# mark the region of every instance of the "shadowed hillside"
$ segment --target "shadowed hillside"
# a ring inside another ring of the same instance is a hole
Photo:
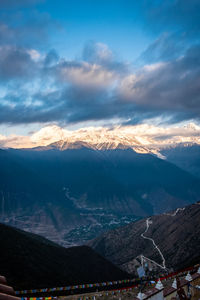
[[[81,244],[103,232],[118,226],[124,225],[141,217],[165,212],[200,200],[200,180],[169,162],[160,159],[150,154],[139,154],[130,149],[96,150],[79,145],[79,149],[67,149],[63,151],[57,148],[49,149],[44,147],[43,150],[34,149],[30,150],[12,150],[0,151],[0,214],[2,222],[46,237],[62,245],[69,246]]]
[[[172,269],[173,270],[181,269],[200,262],[200,202],[181,209],[178,209],[169,213],[155,216],[135,222],[126,226],[110,231],[88,243],[96,251],[123,269],[131,273],[135,272],[137,267],[141,261],[141,255],[156,262],[158,264],[165,267],[168,270]],[[155,244],[158,248],[156,250]]]
[[[74,247],[66,249],[39,236],[32,234],[1,224],[0,225],[0,260],[1,272],[7,279],[9,284],[13,286],[15,289],[34,288],[40,288],[70,285],[75,284],[100,282],[104,281],[127,278],[127,274],[119,269],[87,246],[78,247]]]

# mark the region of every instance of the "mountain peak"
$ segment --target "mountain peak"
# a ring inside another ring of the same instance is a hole
[[[100,150],[107,149],[113,149],[120,148],[124,149],[131,148],[135,151],[141,153],[152,153],[159,156],[162,149],[185,144],[189,145],[200,144],[200,127],[193,123],[189,123],[184,126],[176,126],[168,128],[145,124],[132,125],[128,126],[116,126],[111,128],[107,127],[89,127],[73,130],[69,130],[65,128],[62,128],[56,125],[50,125],[43,128],[29,136],[0,136],[0,147],[5,148],[30,148],[47,147],[51,149],[52,147],[60,150],[71,149],[83,147],[87,147]]]

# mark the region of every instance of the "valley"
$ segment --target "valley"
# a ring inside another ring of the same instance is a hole
[[[131,149],[96,150],[84,147],[81,143],[76,149],[69,148],[62,150],[55,145],[40,149],[9,149],[0,151],[0,160],[1,166],[0,175],[0,214],[1,222],[20,228],[27,231],[39,234],[54,241],[66,247],[82,244],[102,233],[113,228],[122,226],[147,216],[166,212],[200,200],[200,180],[196,177],[174,165],[149,153],[145,154],[137,153]]]

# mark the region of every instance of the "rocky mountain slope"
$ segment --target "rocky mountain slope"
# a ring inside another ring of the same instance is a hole
[[[89,242],[89,245],[100,254],[124,270],[130,273],[137,274],[137,268],[143,265],[147,264],[149,269],[157,269],[158,271],[177,270],[200,262],[200,203],[196,203],[184,208],[178,209],[169,213],[158,215],[143,219],[128,225],[108,232]]]
[[[81,146],[76,149],[59,150],[56,145],[50,145],[48,149],[15,150],[11,149],[0,151],[0,214],[2,222],[42,235],[66,246],[83,243],[105,230],[122,225],[141,217],[160,213],[198,201],[200,197],[200,180],[172,164],[158,158],[150,154],[139,154],[130,149],[96,150]]]
[[[127,274],[102,257],[90,248],[86,246],[75,247],[66,249],[39,236],[29,233],[1,224],[0,225],[0,256],[1,274],[5,275],[9,284],[13,286],[15,289],[34,288],[39,288],[62,286],[87,283],[100,282],[127,278]]]

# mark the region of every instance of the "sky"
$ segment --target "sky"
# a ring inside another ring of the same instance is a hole
[[[200,0],[142,0],[138,1],[126,0],[59,0],[0,0],[0,136],[6,137],[11,135],[22,136],[31,135],[47,126],[58,126],[72,131],[87,127],[101,126],[106,128],[125,127],[133,128],[143,124],[165,128],[185,128],[190,123],[200,126],[200,4]]]

